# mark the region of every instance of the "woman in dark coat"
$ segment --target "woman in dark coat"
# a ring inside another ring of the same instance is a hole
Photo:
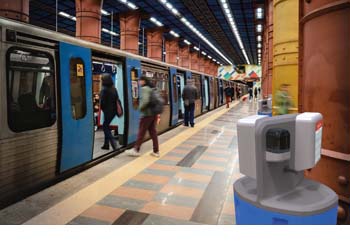
[[[102,85],[103,87],[100,94],[101,108],[102,112],[103,110],[104,116],[103,128],[105,140],[104,138],[104,145],[100,148],[105,150],[109,150],[109,145],[110,143],[114,151],[117,147],[116,142],[110,130],[109,126],[113,119],[117,114],[117,108],[118,94],[113,82],[112,78],[110,74],[103,74],[102,77]]]

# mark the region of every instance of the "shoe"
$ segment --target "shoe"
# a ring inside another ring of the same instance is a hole
[[[194,128],[194,124],[191,124],[191,127]]]
[[[188,127],[190,125],[188,124],[184,124],[185,127]]]
[[[130,156],[136,157],[140,156],[140,153],[138,152],[133,148],[132,149],[126,150],[125,153]]]
[[[100,148],[103,150],[109,150],[109,145],[104,145]]]
[[[155,157],[159,158],[160,156],[159,152],[155,153],[156,152],[151,152],[150,155]]]

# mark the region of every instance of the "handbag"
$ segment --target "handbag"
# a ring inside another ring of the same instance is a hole
[[[117,116],[119,117],[122,117],[123,115],[123,110],[120,99],[118,98],[116,105],[117,112]]]

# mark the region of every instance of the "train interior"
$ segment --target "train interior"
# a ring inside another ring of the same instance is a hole
[[[93,99],[94,121],[94,144],[93,157],[94,159],[114,150],[111,148],[108,150],[102,150],[101,147],[104,143],[104,135],[102,126],[104,121],[104,116],[102,111],[100,107],[100,94],[102,87],[102,79],[101,81],[102,74],[110,74],[113,80],[118,93],[118,95],[122,105],[123,111],[125,111],[124,100],[124,95],[123,64],[114,60],[104,59],[93,57],[92,66],[93,64]],[[123,140],[125,129],[125,113],[120,117],[115,117],[109,126],[113,129],[113,135],[117,143],[117,148],[121,148],[123,145],[124,140]]]
[[[176,76],[176,86],[177,90],[178,114],[178,121],[181,122],[183,121],[184,117],[184,104],[182,96],[182,92],[184,88],[185,84],[185,74],[183,73],[178,72]]]

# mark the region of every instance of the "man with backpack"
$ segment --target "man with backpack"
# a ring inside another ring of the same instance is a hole
[[[139,130],[137,138],[135,145],[132,149],[125,151],[130,156],[140,156],[140,150],[144,136],[148,130],[153,143],[153,151],[151,155],[156,157],[160,157],[159,150],[158,138],[156,129],[156,125],[158,124],[160,119],[160,115],[163,109],[164,102],[159,93],[154,87],[152,83],[149,78],[145,77],[141,77],[139,82],[141,87],[141,99],[139,107],[142,115],[141,116],[139,124]]]
[[[188,79],[186,86],[184,87],[182,95],[184,103],[185,110],[184,123],[185,126],[188,127],[190,122],[191,127],[194,127],[194,118],[195,104],[195,100],[198,99],[198,92],[195,86],[194,87],[194,82],[192,79]]]

